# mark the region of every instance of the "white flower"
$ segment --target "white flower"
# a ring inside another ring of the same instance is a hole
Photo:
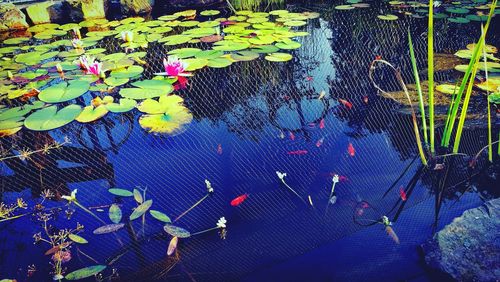
[[[211,183],[210,181],[206,179],[205,182],[207,188],[207,192],[210,193],[214,193],[214,190],[212,186],[211,187]]]
[[[226,224],[227,222],[225,218],[226,217],[222,217],[218,220],[217,225],[217,227],[220,228],[226,228]]]
[[[134,35],[132,31],[122,31],[121,33],[121,37],[123,41],[128,42],[129,42],[129,43],[133,41],[133,39]]]
[[[283,172],[276,171],[277,176],[282,180],[284,180],[284,176],[285,177],[288,175],[285,173],[281,173]]]
[[[70,196],[62,196],[62,198],[69,201],[69,202],[73,202],[76,201],[76,197],[77,189],[76,189],[72,191]]]
[[[338,183],[339,181],[339,175],[335,174],[332,179],[332,180],[334,183]]]
[[[439,1],[434,1],[433,4],[434,7],[440,7],[441,6],[441,2]]]

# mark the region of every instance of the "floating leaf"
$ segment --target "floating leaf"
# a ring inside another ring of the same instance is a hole
[[[258,58],[259,56],[260,55],[256,52],[250,51],[242,51],[235,53],[231,54],[231,58],[236,61],[250,61]]]
[[[134,65],[133,65],[126,68],[115,70],[111,72],[111,76],[117,78],[133,78],[140,75],[144,70],[144,68],[140,66]]]
[[[112,188],[107,190],[109,191],[107,192],[111,192],[110,193],[118,196],[127,197],[133,196],[133,193],[127,190],[118,188]]]
[[[125,224],[123,223],[120,223],[116,224],[111,224],[102,226],[94,230],[93,233],[94,234],[98,235],[105,234],[117,231],[124,227]]]
[[[90,83],[86,81],[75,80],[68,83],[64,81],[46,88],[39,93],[38,98],[42,101],[49,103],[56,103],[68,101],[79,97],[88,91],[90,87]]]
[[[166,223],[170,223],[171,221],[171,220],[167,215],[162,212],[155,210],[151,210],[149,211],[151,215],[152,216],[158,220]]]
[[[99,107],[95,107],[92,105],[88,105],[90,106],[86,106],[80,114],[76,119],[76,120],[80,122],[85,123],[91,122],[101,118],[107,114],[108,113],[108,109],[103,105],[97,106]]]
[[[142,204],[144,200],[142,194],[138,189],[134,189],[133,192],[134,199],[135,199],[137,203]]]
[[[109,210],[108,214],[110,219],[113,223],[117,224],[121,221],[122,217],[122,211],[118,205],[116,204],[112,204],[109,209]]]
[[[133,212],[130,216],[130,219],[131,221],[136,219],[140,217],[146,212],[148,211],[151,206],[153,201],[152,200],[148,200],[144,202],[136,208],[135,208]]]
[[[133,109],[134,109],[137,104],[136,100],[125,98],[119,99],[119,103],[110,103],[105,105],[105,106],[110,112],[117,113],[127,112]]]
[[[288,41],[279,42],[275,44],[275,46],[281,49],[291,50],[292,49],[297,49],[301,47],[301,44],[298,42],[291,40],[286,40]]]
[[[290,60],[293,58],[291,54],[286,53],[282,53],[276,52],[278,53],[272,53],[266,56],[265,59],[269,61],[276,62],[285,62]]]
[[[176,237],[174,236],[169,243],[168,249],[167,250],[167,254],[168,256],[172,255],[175,251],[177,247],[178,243],[178,237]]]
[[[220,11],[216,10],[207,10],[200,12],[200,15],[205,16],[212,16],[220,14]]]
[[[166,80],[144,80],[140,81],[137,81],[132,83],[133,86],[145,89],[152,89],[161,90],[166,94],[170,93],[173,90],[171,81]]]
[[[382,20],[392,21],[400,19],[395,15],[389,14],[385,14],[387,15],[378,15],[377,17]]]
[[[182,48],[178,49],[175,49],[168,52],[167,54],[171,55],[175,55],[177,57],[181,59],[192,57],[193,57],[202,50],[198,48]]]
[[[271,45],[263,45],[259,46],[255,46],[250,50],[257,53],[274,53],[280,50],[279,49],[279,48],[275,46]]]
[[[72,104],[67,106],[61,110],[57,111],[57,106],[52,106],[38,110],[26,118],[23,124],[29,129],[37,131],[42,131],[49,130],[64,126],[72,121],[79,115],[82,110],[80,106]]]
[[[190,232],[180,227],[169,224],[166,224],[164,227],[164,231],[168,233],[170,235],[176,237],[183,238],[187,238],[191,236]]]
[[[183,98],[177,95],[173,95],[167,96],[165,95],[160,97],[158,101],[151,99],[144,100],[141,104],[137,107],[139,111],[149,114],[162,114],[168,112],[170,108],[175,108],[181,106],[183,102]]]
[[[456,94],[458,91],[460,87],[456,85],[450,84],[443,84],[436,86],[436,90],[442,93],[449,94]]]
[[[65,279],[70,280],[77,280],[87,278],[95,275],[106,269],[107,265],[94,265],[77,270],[70,273],[65,276]]]
[[[209,59],[208,62],[207,66],[209,67],[216,68],[222,68],[227,67],[232,64],[232,61],[226,58],[220,57],[221,58],[217,58]]]
[[[166,93],[162,90],[157,89],[137,88],[122,88],[119,93],[122,97],[132,99],[145,99],[157,97],[168,94],[169,93]]]
[[[78,235],[70,233],[69,235],[68,233],[69,240],[70,238],[73,242],[81,244],[85,244],[89,242],[84,238]]]
[[[208,64],[208,60],[206,59],[193,58],[191,59],[184,59],[183,61],[188,64],[188,68],[187,66],[186,71],[192,71],[203,68],[204,67]]]
[[[115,76],[112,76],[105,79],[104,78],[104,83],[110,86],[112,86],[114,87],[123,85],[129,82],[129,78],[125,77],[124,78],[120,78]]]

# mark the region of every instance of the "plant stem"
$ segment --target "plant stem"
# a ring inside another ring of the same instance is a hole
[[[101,223],[106,224],[106,222],[105,222],[96,215],[91,211],[86,208],[75,200],[75,201],[72,202],[76,203],[74,204],[83,210],[88,213],[101,222]]]
[[[428,101],[429,111],[430,140],[430,147],[431,153],[435,153],[435,148],[434,141],[435,137],[434,118],[434,61],[434,54],[433,41],[434,43],[433,34],[433,0],[430,0],[429,3],[428,28],[428,74],[428,93],[429,97]]]
[[[189,212],[203,201],[210,195],[208,194],[207,194],[187,210],[178,216],[178,217],[174,219],[174,222],[178,221],[181,218]]]
[[[307,205],[306,201],[303,199],[301,197],[297,192],[286,183],[284,179],[281,179],[282,183],[291,191],[303,202]]]
[[[489,87],[488,74],[488,70],[486,54],[486,46],[485,37],[481,37],[483,38],[483,58],[486,83],[487,103],[487,113],[488,135],[488,161],[493,162],[492,142],[492,138],[491,117],[491,113],[489,97]],[[484,32],[483,27],[484,26],[481,26],[482,30],[482,34]]]
[[[217,226],[212,228],[211,228],[201,231],[194,233],[191,234],[191,236],[199,235],[207,232],[215,230],[221,228]]]

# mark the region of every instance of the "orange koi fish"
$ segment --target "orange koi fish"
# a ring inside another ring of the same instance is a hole
[[[324,141],[324,137],[320,138],[316,143],[316,147],[318,147],[318,148],[322,145]]]
[[[168,247],[167,254],[168,256],[172,255],[175,251],[177,247],[178,241],[178,237],[173,237],[170,242]]]
[[[223,151],[222,149],[222,145],[220,144],[218,144],[217,149],[217,154],[222,155]]]
[[[289,155],[304,155],[308,153],[308,151],[306,150],[298,150],[294,151],[290,151],[286,153]]]
[[[406,201],[407,200],[407,196],[405,191],[403,187],[400,187],[399,194],[400,192],[400,196],[403,201]]]
[[[235,207],[240,205],[241,204],[248,198],[248,194],[245,194],[241,195],[237,197],[230,202],[231,206]]]
[[[382,60],[382,56],[378,55],[376,55],[375,58],[375,60]]]
[[[324,119],[321,119],[319,123],[319,128],[321,129],[325,128],[325,123]]]
[[[355,155],[355,149],[353,145],[351,144],[353,143],[349,143],[348,148],[348,154],[352,157],[356,156]]]
[[[344,99],[339,98],[339,100],[338,98],[339,102],[343,104],[346,108],[351,109],[353,107],[352,103],[351,103],[348,101]]]
[[[305,80],[306,79],[308,81],[312,81],[313,79],[313,77],[311,76],[306,76]]]
[[[397,234],[396,234],[391,226],[386,226],[385,229],[387,233],[396,244],[400,244],[399,238],[398,238]]]

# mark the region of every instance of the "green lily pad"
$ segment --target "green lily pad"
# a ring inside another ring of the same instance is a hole
[[[25,37],[16,37],[14,38],[10,38],[3,41],[4,44],[9,45],[18,45],[29,40],[31,38]]]
[[[272,62],[285,62],[290,60],[294,57],[292,55],[287,53],[282,53],[278,52],[276,53],[272,53],[266,56],[265,59]]]
[[[279,51],[279,48],[273,45],[262,45],[260,46],[255,46],[250,50],[257,53],[274,53]]]
[[[220,11],[216,10],[207,10],[200,12],[200,15],[205,16],[212,16],[220,14]]]
[[[79,115],[82,110],[79,105],[72,104],[65,107],[58,111],[57,110],[57,106],[52,106],[38,110],[29,116],[24,120],[24,125],[29,129],[37,131],[42,131],[54,129],[65,125],[71,122]]]
[[[137,104],[137,103],[134,99],[123,98],[119,100],[119,103],[111,103],[104,105],[110,112],[117,113],[127,112],[133,109],[134,109]]]
[[[108,112],[107,108],[103,105],[97,106],[99,107],[95,107],[92,105],[88,105],[90,106],[86,106],[80,114],[76,119],[76,120],[80,122],[85,123],[91,122],[101,118],[107,114]]]
[[[176,35],[171,35],[158,40],[158,42],[163,43],[168,46],[173,45],[183,44],[188,42],[193,38],[191,37],[186,35],[180,34]]]
[[[471,11],[470,10],[463,8],[450,8],[452,7],[446,9],[446,11],[450,13],[459,14],[467,14]]]
[[[38,96],[39,100],[49,103],[56,103],[68,101],[79,97],[88,91],[90,87],[90,83],[87,81],[72,80],[69,84],[64,81],[57,84],[51,86],[42,90]]]
[[[118,78],[133,78],[139,76],[144,70],[144,68],[140,66],[134,65],[125,68],[112,71],[110,75],[113,77]]]
[[[122,217],[122,211],[118,205],[116,204],[112,204],[109,209],[109,210],[108,214],[110,219],[113,223],[117,224],[121,221]]]
[[[133,86],[141,88],[148,89],[160,90],[164,92],[164,94],[167,94],[173,91],[173,88],[171,83],[167,80],[144,80],[140,81],[137,81],[132,83]]]
[[[183,61],[188,64],[186,71],[192,71],[203,68],[203,67],[207,66],[208,62],[208,60],[206,59],[194,58],[190,58],[192,59],[184,59]]]
[[[351,10],[356,8],[351,5],[338,5],[334,7],[336,8],[334,9],[339,10]]]
[[[181,49],[176,49],[172,50],[167,53],[169,55],[174,55],[181,59],[192,57],[193,57],[202,50],[198,48],[179,48]]]
[[[140,100],[141,99],[145,99],[157,97],[167,94],[169,93],[166,93],[162,90],[158,89],[138,88],[122,88],[119,92],[120,95],[125,98]]]
[[[295,21],[285,21],[283,24],[286,26],[296,27],[305,25],[308,23],[304,21],[293,20]]]
[[[172,95],[168,96],[165,95],[160,97],[158,101],[151,99],[147,99],[137,106],[138,110],[145,113],[152,114],[160,114],[165,113],[168,109],[178,105],[182,104],[183,100],[180,96],[176,95]]]
[[[447,94],[451,94],[452,95],[457,93],[460,87],[456,85],[450,84],[441,84],[435,87],[436,91]]]
[[[99,273],[103,271],[108,266],[104,265],[94,265],[77,270],[70,273],[65,276],[65,279],[70,280],[78,280],[94,276]]]
[[[125,77],[121,78],[115,76],[111,76],[109,77],[104,79],[104,83],[110,86],[112,86],[114,87],[123,85],[129,82],[129,78]]]
[[[239,51],[239,52],[231,54],[231,58],[234,60],[239,61],[250,61],[258,58],[259,57],[259,53],[251,51]]]
[[[224,52],[219,50],[206,50],[199,52],[194,56],[198,59],[214,59],[224,55]]]
[[[296,49],[300,48],[301,46],[302,45],[298,42],[291,40],[287,40],[285,41],[276,43],[275,46],[281,49],[289,50]]]
[[[160,221],[167,223],[171,223],[171,219],[165,214],[162,212],[155,210],[151,210],[149,211],[152,217]]]
[[[250,43],[244,42],[235,42],[227,40],[223,40],[214,43],[214,47],[212,49],[216,50],[225,51],[238,51],[246,49],[250,47]]]
[[[392,21],[400,19],[395,15],[389,14],[385,14],[387,15],[378,15],[377,17],[382,20]]]
[[[492,103],[499,105],[500,103],[500,92],[498,93],[493,93],[488,96],[489,101]]]
[[[448,18],[448,21],[455,23],[461,23],[461,24],[465,23],[469,23],[470,21],[469,19],[461,17],[457,17],[455,18]]]
[[[230,66],[232,63],[232,61],[231,60],[226,58],[220,57],[221,58],[217,58],[209,59],[208,62],[207,66],[213,68],[222,68]]]
[[[146,212],[148,211],[151,206],[153,201],[152,200],[148,200],[144,202],[136,208],[134,210],[130,216],[130,219],[131,221],[136,219],[140,217]]]

